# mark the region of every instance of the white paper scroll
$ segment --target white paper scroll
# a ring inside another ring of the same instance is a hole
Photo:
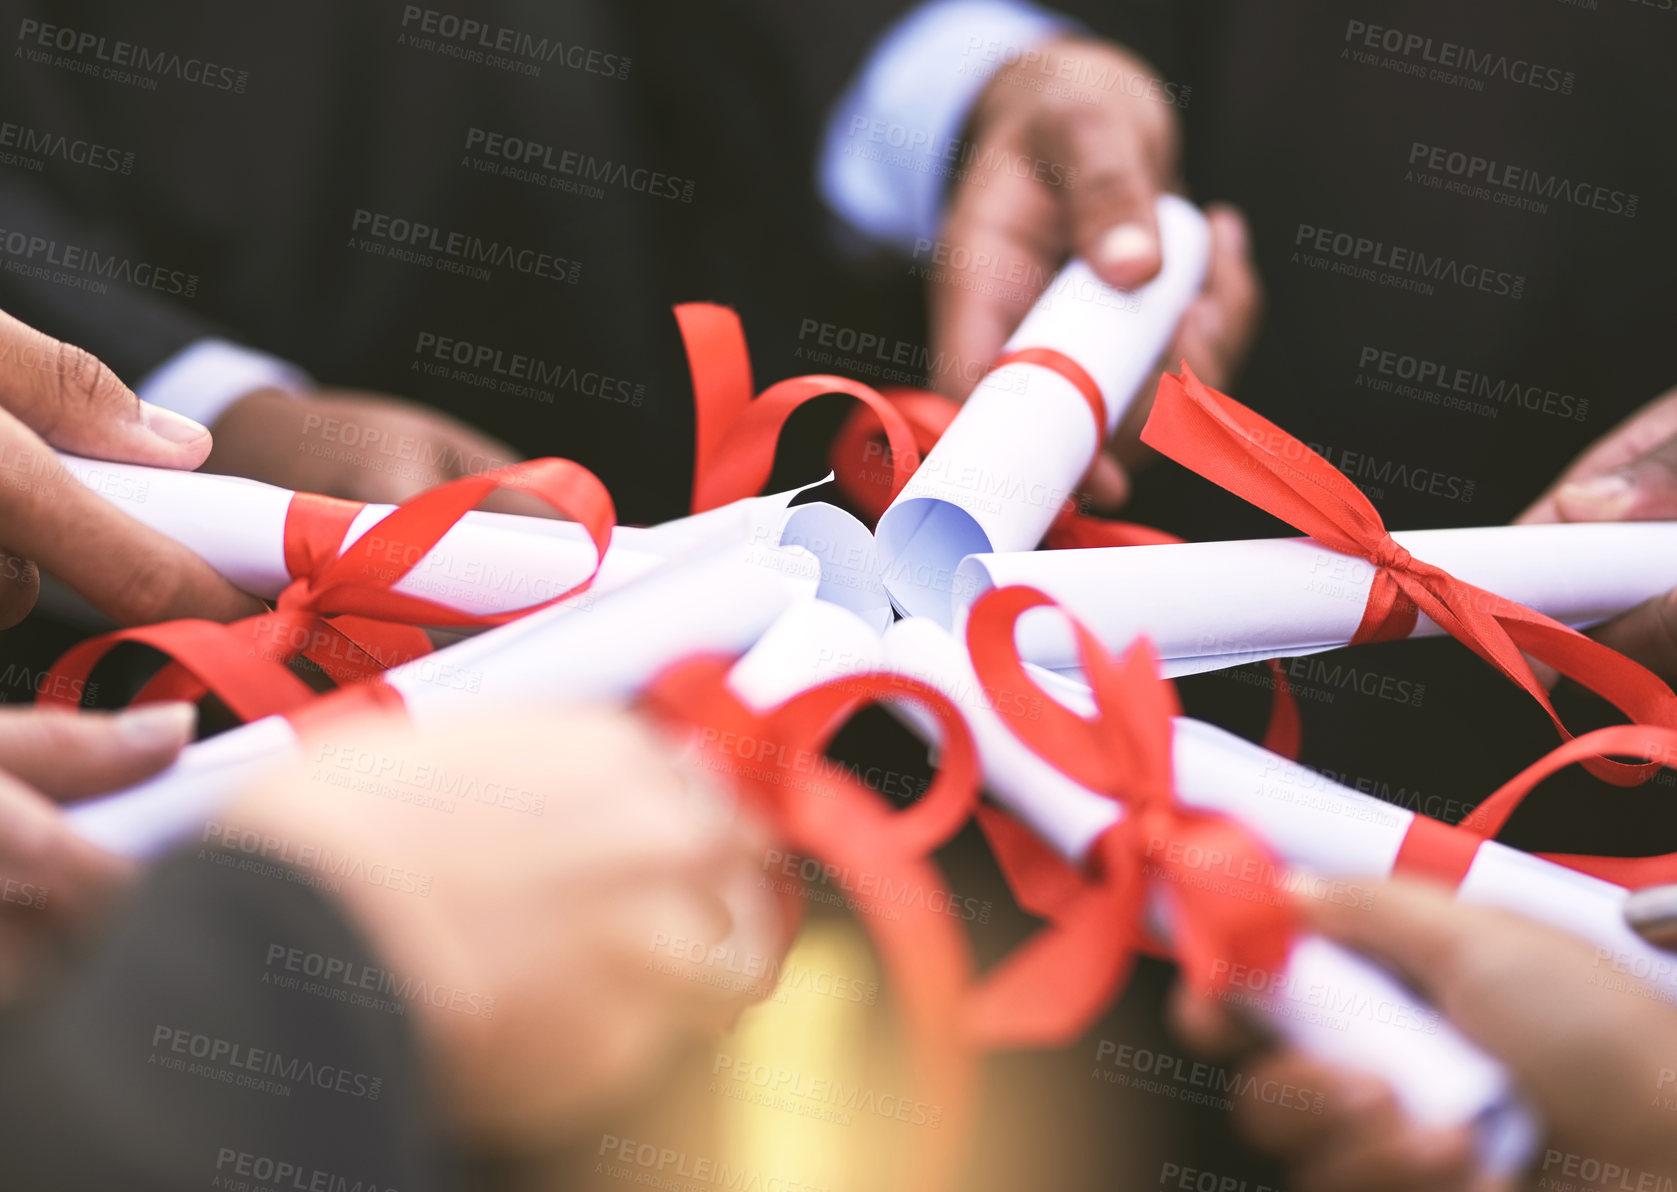
[[[594,590],[608,592],[668,559],[716,551],[734,543],[805,548],[821,565],[821,598],[844,605],[883,629],[891,615],[869,530],[851,515],[828,503],[790,504],[804,489],[739,501],[702,514],[646,528],[615,527]],[[283,532],[292,491],[241,478],[95,461],[60,453],[59,458],[73,476],[135,518],[193,550],[240,588],[267,599],[276,596],[291,580],[284,563]],[[595,551],[582,525],[554,519],[476,511],[468,512],[393,588],[476,614],[500,612],[549,600],[581,582],[593,568]],[[370,504],[353,521],[339,551],[371,532],[378,547],[377,525],[395,506]],[[378,561],[394,569],[413,561],[393,542]]]
[[[1295,946],[1279,989],[1269,980],[1235,981],[1234,994],[1279,1033],[1321,1058],[1374,1072],[1387,1081],[1412,1119],[1427,1125],[1474,1125],[1485,1166],[1500,1173],[1518,1169],[1536,1145],[1536,1129],[1504,1070],[1378,967],[1326,940],[1307,936]],[[730,681],[742,698],[765,707],[823,679],[877,669],[914,678],[944,693],[962,709],[973,732],[990,792],[1064,856],[1076,860],[1122,812],[1119,805],[1075,784],[1018,740],[996,713],[1026,710],[1027,694],[982,690],[960,643],[925,618],[900,621],[880,639],[839,608],[806,606],[790,608],[733,670]],[[1251,813],[1253,806],[1268,808],[1260,795],[1228,795],[1251,787],[1248,774],[1256,747],[1193,721],[1178,720],[1174,752],[1179,795],[1187,804],[1226,812],[1268,838],[1287,860],[1307,865],[1321,852],[1345,857],[1334,871],[1351,875],[1389,870],[1396,845],[1341,849],[1334,819],[1294,822]],[[936,723],[924,711],[906,703],[895,710],[930,741],[937,733]],[[1345,791],[1389,823],[1408,823],[1408,813]],[[1317,832],[1303,858],[1288,847]],[[1057,691],[1076,697],[1075,685],[1049,680]],[[1281,887],[1306,876],[1277,873]]]
[[[1183,312],[1200,290],[1209,256],[1209,230],[1199,210],[1178,197],[1163,196],[1157,206],[1164,265],[1157,279],[1128,294],[1106,287],[1082,261],[1074,262],[1059,274],[1006,345],[1009,351],[1032,347],[1055,349],[1077,362],[1098,385],[1106,403],[1107,426],[1096,428],[1087,398],[1061,375],[1034,364],[1006,364],[985,377],[880,521],[877,535],[887,591],[901,612],[951,622],[950,593],[961,558],[978,552],[1028,550],[1037,544],[1070,497],[1105,438],[1113,432],[1168,345]]]
[[[959,565],[955,590],[958,624],[976,599],[991,588],[1024,583],[1052,595],[1113,651],[1144,635],[1154,643],[1166,674],[1174,677],[1270,658],[1312,653],[1347,645],[1361,620],[1375,572],[1372,564],[1301,538],[973,555]],[[1677,585],[1677,521],[1481,527],[1400,532],[1391,536],[1417,559],[1433,564],[1467,582],[1577,628],[1601,622]],[[1066,620],[1050,611],[1031,610],[1021,619],[1018,641],[1023,658],[1062,671],[1077,667],[1075,646]],[[1423,615],[1414,633],[1419,637],[1443,632]]]
[[[607,596],[589,593],[391,670],[386,677],[417,724],[445,724],[463,712],[530,703],[628,698],[663,668],[695,652],[742,652],[791,604],[812,599],[818,580],[817,563],[802,549],[735,546],[726,551],[661,567]],[[190,746],[162,773],[125,791],[75,805],[65,812],[72,827],[88,840],[120,854],[146,858],[201,832],[222,804],[239,793],[260,772],[297,755],[298,739],[288,723],[275,715]]]

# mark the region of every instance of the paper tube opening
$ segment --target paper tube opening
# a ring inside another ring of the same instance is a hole
[[[926,616],[945,628],[951,627],[957,568],[966,555],[989,552],[991,544],[973,516],[947,501],[918,497],[889,508],[879,522],[877,536],[881,557],[888,561],[883,583],[895,607],[906,616]]]

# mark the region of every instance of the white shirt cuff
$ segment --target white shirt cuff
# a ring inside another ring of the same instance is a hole
[[[885,32],[829,116],[818,170],[821,193],[831,209],[862,234],[905,250],[936,236],[940,225],[946,181],[963,169],[960,134],[971,104],[996,71],[1054,35],[1075,27],[1070,21],[1020,0],[930,0]]]
[[[236,400],[258,389],[276,388],[297,393],[313,387],[312,379],[302,370],[280,358],[229,341],[211,338],[197,341],[157,366],[134,390],[140,398],[183,415],[209,428]]]

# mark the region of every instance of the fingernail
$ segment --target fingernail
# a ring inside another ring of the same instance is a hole
[[[158,437],[170,443],[185,444],[197,442],[208,436],[210,432],[200,423],[168,409],[141,401],[142,424]]]
[[[1096,251],[1097,263],[1104,267],[1121,267],[1151,258],[1156,253],[1154,237],[1143,226],[1133,223],[1125,223],[1110,229],[1100,240]]]
[[[171,701],[144,705],[121,712],[115,718],[117,730],[125,742],[137,748],[152,749],[168,747],[179,747],[190,741],[196,723],[197,709],[191,702]]]
[[[1556,493],[1557,504],[1566,508],[1568,519],[1577,520],[1589,519],[1607,520],[1622,516],[1629,511],[1637,496],[1636,486],[1628,476],[1615,472],[1563,485]]]
[[[1645,888],[1631,893],[1623,903],[1622,912],[1626,923],[1639,935],[1650,943],[1667,950],[1677,947],[1677,886],[1663,885]]]

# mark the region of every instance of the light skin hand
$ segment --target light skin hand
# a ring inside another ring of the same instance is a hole
[[[71,800],[121,789],[163,770],[192,738],[196,716],[190,703],[160,703],[115,714],[0,708],[0,1003],[10,999],[41,971],[52,949],[68,935],[92,922],[98,912],[134,875],[135,864],[87,842],[73,832],[53,800]]]
[[[374,503],[395,504],[446,481],[515,463],[522,458],[513,448],[445,414],[393,396],[349,390],[321,389],[303,395],[265,388],[246,395],[227,408],[214,424],[216,445],[206,464],[207,470],[259,480],[287,488]],[[554,517],[552,508],[525,493],[497,492],[482,505],[485,510]]]
[[[1656,1104],[1664,1075],[1677,1070],[1677,1010],[1597,957],[1596,948],[1567,934],[1509,912],[1459,903],[1442,887],[1406,881],[1377,884],[1371,908],[1302,900],[1301,906],[1313,929],[1385,964],[1471,1039],[1505,1063],[1549,1130],[1539,1162],[1558,1178],[1569,1156],[1619,1165],[1632,1173],[1677,1171],[1677,1137],[1671,1113]],[[1492,1182],[1480,1171],[1468,1131],[1424,1129],[1406,1121],[1386,1085],[1368,1074],[1326,1065],[1285,1046],[1261,1054],[1247,1069],[1258,1082],[1273,1079],[1324,1092],[1324,1112],[1311,1115],[1249,1099],[1237,1105],[1237,1125],[1251,1142],[1283,1159],[1297,1192],[1486,1191],[1513,1186]],[[1222,1006],[1178,992],[1173,1018],[1187,1042],[1210,1055],[1250,1048],[1255,1040]]]
[[[266,780],[225,813],[226,823],[429,877],[427,895],[346,882],[338,893],[345,909],[392,968],[419,981],[496,999],[488,1017],[418,1003],[416,1022],[452,1127],[472,1146],[516,1150],[545,1146],[620,1108],[678,1050],[725,1029],[768,988],[740,978],[740,969],[692,959],[687,945],[760,960],[772,973],[787,943],[779,903],[759,882],[768,831],[678,758],[671,747],[639,719],[621,711],[535,708],[425,732],[387,721],[336,725],[304,744],[305,765]],[[511,806],[461,795],[452,812],[357,791],[330,780],[363,758],[392,764],[381,772],[454,776],[506,794]]]
[[[190,470],[202,463],[211,450],[210,432],[190,420],[139,400],[111,371],[84,350],[60,342],[0,312],[0,521],[6,540],[0,551],[0,629],[18,624],[35,604],[39,567],[62,580],[100,610],[126,626],[191,616],[226,621],[260,612],[260,604],[231,585],[193,552],[139,523],[76,481],[57,461],[49,447],[97,459]]]
[[[1173,108],[1145,90],[1119,86],[1069,97],[1033,85],[1039,75],[1054,78],[1062,59],[1076,60],[1075,77],[1151,78],[1152,67],[1114,46],[1067,37],[1048,44],[1043,64],[1006,66],[993,77],[975,103],[968,134],[979,148],[952,186],[943,240],[954,260],[988,263],[963,269],[939,265],[928,291],[933,359],[950,362],[930,379],[937,390],[962,400],[1068,257],[1083,257],[1107,285],[1130,290],[1155,277],[1162,263],[1154,203],[1161,193],[1178,190],[1179,132]],[[1208,209],[1212,238],[1210,266],[1202,294],[1189,306],[1162,363],[1173,369],[1183,358],[1212,386],[1226,389],[1250,345],[1261,315],[1262,295],[1243,218],[1233,207],[1214,205]],[[1128,471],[1142,455],[1137,437],[1151,400],[1139,400],[1084,482],[1091,503],[1104,511],[1119,506],[1128,494]],[[1156,378],[1142,387],[1145,399],[1156,389]]]
[[[1659,520],[1677,518],[1677,393],[1675,389],[1647,404],[1587,449],[1532,506],[1519,516],[1517,524]],[[1651,599],[1590,632],[1593,637],[1649,667],[1669,682],[1677,678],[1677,589]]]

